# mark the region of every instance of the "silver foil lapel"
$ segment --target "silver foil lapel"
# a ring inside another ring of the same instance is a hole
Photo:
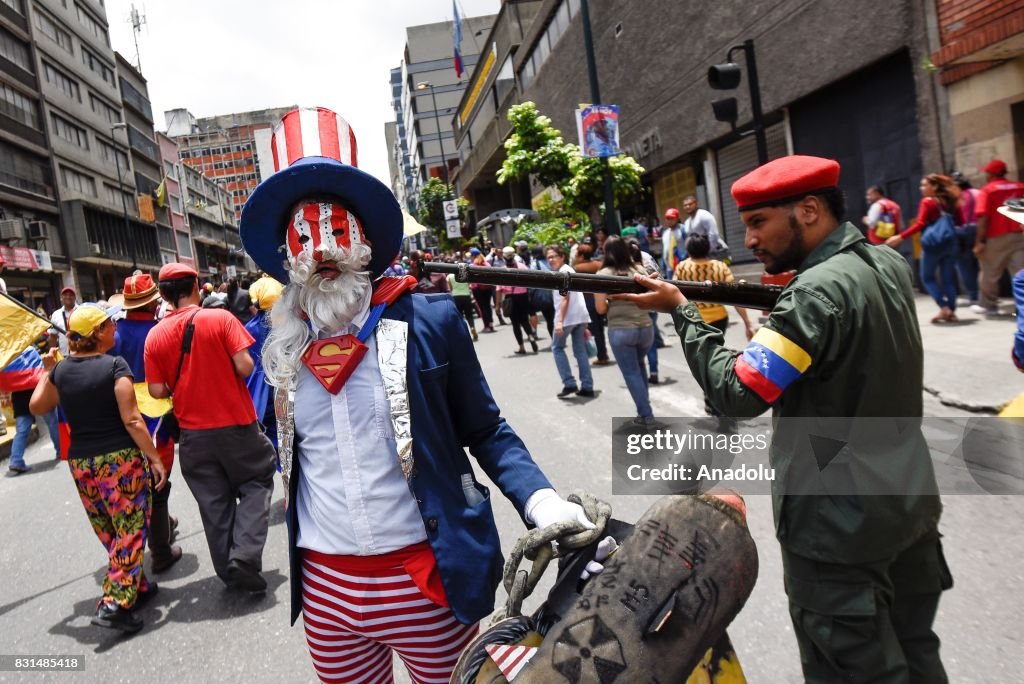
[[[408,324],[405,322],[382,318],[377,325],[376,335],[378,362],[385,394],[389,404],[399,463],[403,474],[408,482],[411,476],[414,462],[412,445],[411,417],[407,379]]]
[[[274,405],[278,428],[279,458],[281,466],[286,504],[289,491],[289,484],[293,459],[294,447],[294,391],[278,388],[274,392]]]

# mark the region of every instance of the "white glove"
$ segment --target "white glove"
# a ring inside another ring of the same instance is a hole
[[[603,562],[613,553],[618,549],[618,544],[613,537],[608,536],[600,541],[596,550],[594,559],[588,562],[580,577],[580,581],[585,581],[592,577],[600,574],[604,569]]]
[[[536,491],[527,500],[525,508],[526,519],[539,528],[543,528],[559,522],[576,521],[582,524],[586,529],[593,529],[597,526],[588,519],[583,509],[580,505],[566,501],[559,496],[555,490],[549,488]]]

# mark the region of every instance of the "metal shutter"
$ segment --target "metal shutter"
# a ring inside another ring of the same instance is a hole
[[[741,263],[754,261],[751,251],[744,247],[745,228],[742,223],[730,192],[732,184],[741,177],[758,166],[755,140],[752,134],[716,151],[719,192],[722,210],[722,223],[720,230],[724,229],[724,237],[730,248],[730,253],[734,262]],[[785,131],[785,122],[768,127],[766,132],[769,160],[787,155]]]

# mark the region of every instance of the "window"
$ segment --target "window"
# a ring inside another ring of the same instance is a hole
[[[576,16],[580,11],[580,0],[567,0],[567,6],[568,4],[571,16]]]
[[[43,69],[45,80],[68,97],[81,102],[80,89],[78,82],[45,60],[43,62]]]
[[[570,11],[568,2],[563,1],[560,6],[556,14],[552,25],[556,26],[557,36],[560,37],[568,27],[570,18]]]
[[[109,35],[106,26],[100,22],[80,4],[76,3],[76,10],[79,22],[90,32],[97,38],[98,38],[109,47]]]
[[[104,183],[105,198],[107,202],[117,207],[122,207],[122,199],[125,203],[124,207],[130,209],[135,201],[135,197],[131,194],[127,192],[123,192],[117,187]]]
[[[169,199],[169,204],[172,212],[179,214],[183,214],[182,203],[180,197],[176,195],[168,195]]]
[[[90,92],[90,103],[92,111],[98,114],[102,117],[109,123],[117,123],[121,121],[121,114],[119,109],[112,106],[107,103],[102,99],[94,94]]]
[[[97,196],[96,188],[94,179],[90,176],[83,174],[68,167],[61,165],[60,168],[62,183],[68,189],[95,197]]]
[[[115,165],[115,168],[119,168],[123,171],[127,171],[129,167],[128,159],[126,153],[117,148],[113,145],[103,140],[98,140],[99,144],[101,156],[104,160]]]
[[[87,150],[89,149],[88,135],[86,130],[74,124],[55,113],[51,113],[51,122],[54,135],[61,138],[82,149]]]
[[[34,73],[32,65],[28,46],[23,42],[8,31],[0,27],[0,54],[26,71]]]
[[[179,255],[182,258],[193,258],[191,243],[188,235],[177,231],[175,231]]]
[[[59,25],[57,21],[46,14],[37,10],[35,13],[35,24],[41,33],[51,39],[59,46],[68,52],[73,53],[71,35]]]
[[[52,176],[49,160],[35,156],[13,145],[0,140],[0,184],[13,187],[42,196],[54,197],[54,190],[52,186]]]
[[[103,80],[112,85],[116,85],[114,75],[114,70],[92,52],[83,45],[81,48],[82,58],[82,62],[92,71],[101,77]]]
[[[0,0],[2,2],[13,10],[24,17],[23,0]]]
[[[22,94],[18,91],[5,84],[0,83],[0,113],[35,129],[39,130],[40,126],[36,101]]]
[[[165,176],[166,176],[172,179],[177,180],[177,172],[174,164],[169,161],[165,161],[164,166]]]

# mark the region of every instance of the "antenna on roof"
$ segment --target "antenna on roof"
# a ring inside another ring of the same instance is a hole
[[[136,62],[135,67],[141,74],[141,61],[138,43],[138,35],[141,31],[142,25],[146,24],[146,19],[145,15],[140,13],[132,3],[130,14],[130,20],[132,25],[136,56]]]

